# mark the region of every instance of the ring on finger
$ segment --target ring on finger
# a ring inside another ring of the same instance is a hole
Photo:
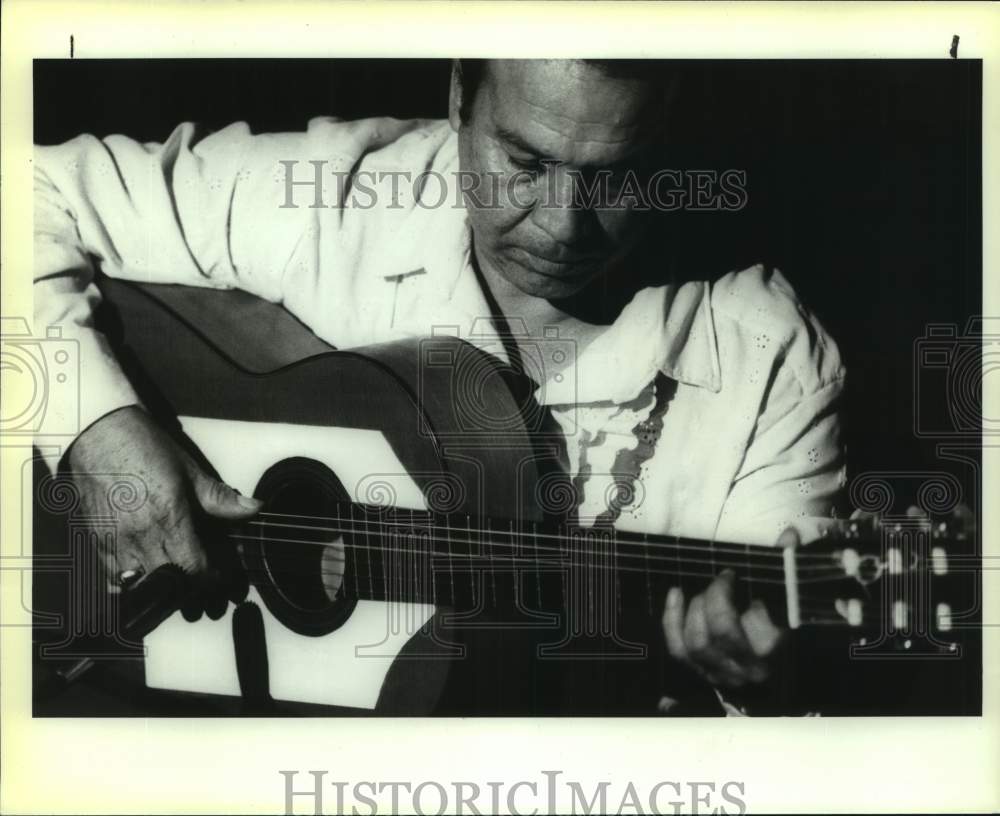
[[[127,590],[137,583],[145,574],[143,569],[140,565],[139,567],[129,568],[119,571],[116,577],[116,584],[123,590]]]

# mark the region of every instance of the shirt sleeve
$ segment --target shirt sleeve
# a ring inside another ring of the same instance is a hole
[[[85,134],[59,146],[35,148],[34,193],[34,318],[37,334],[57,326],[62,338],[75,344],[79,354],[79,432],[114,409],[139,402],[135,392],[121,371],[104,337],[94,329],[94,312],[101,298],[93,279],[98,268],[109,276],[158,283],[182,283],[226,288],[237,284],[230,253],[229,212],[236,179],[252,139],[246,125],[234,125],[201,141],[195,125],[187,124],[179,126],[163,144],[142,144],[119,135],[101,139]],[[58,454],[47,455],[49,467],[56,466]]]
[[[843,375],[804,394],[799,383],[787,370],[779,375],[724,505],[717,535],[722,540],[745,540],[745,530],[753,530],[760,540],[752,543],[773,544],[787,527],[795,527],[804,543],[817,539],[838,511],[846,481],[846,456],[842,438],[841,413],[844,391]]]
[[[308,184],[313,167],[355,168],[365,154],[384,146],[420,123],[381,119],[347,122],[318,118],[302,133],[253,135],[244,122],[207,135],[190,123],[179,125],[163,143],[143,143],[118,135],[101,139],[85,134],[59,146],[35,147],[34,228],[35,334],[55,328],[79,349],[79,432],[114,409],[139,402],[104,339],[95,329],[94,314],[101,298],[93,279],[98,270],[111,277],[154,283],[173,283],[226,289],[237,287],[277,303],[284,300],[283,284],[288,264],[308,234],[318,241],[321,209],[312,206],[313,199],[334,200],[336,177],[324,172],[318,191]],[[323,218],[325,229],[342,229],[344,218]],[[296,164],[292,190],[282,159]],[[51,468],[57,464],[58,453],[46,457]]]

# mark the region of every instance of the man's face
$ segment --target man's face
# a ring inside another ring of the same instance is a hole
[[[489,62],[466,123],[459,121],[456,85],[452,87],[451,124],[458,130],[461,171],[477,181],[464,197],[473,231],[477,259],[487,275],[498,275],[527,295],[554,300],[570,297],[624,256],[638,238],[643,214],[628,208],[596,206],[586,198],[593,191],[607,190],[612,201],[631,168],[641,180],[662,125],[662,107],[653,87],[640,80],[608,77],[598,67],[574,60],[502,60]],[[601,172],[607,180],[606,188],[595,186]]]

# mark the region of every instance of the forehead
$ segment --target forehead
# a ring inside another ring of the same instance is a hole
[[[489,97],[489,112],[494,131],[512,133],[543,155],[573,164],[602,164],[613,163],[653,141],[662,130],[664,112],[657,84],[639,79],[608,76],[600,67],[575,60],[498,60],[490,63],[482,87]]]

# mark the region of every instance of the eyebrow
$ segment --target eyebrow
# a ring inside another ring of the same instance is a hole
[[[542,151],[531,145],[520,135],[502,126],[497,126],[497,135],[502,141],[542,161],[549,161],[558,162],[559,160],[548,156]],[[650,150],[650,145],[642,145],[622,159],[616,162],[602,166],[602,168],[614,171],[632,166],[637,158],[641,158]]]
[[[500,139],[517,148],[538,158],[547,158],[541,151],[527,143],[520,135],[501,126],[497,127],[497,134]]]

